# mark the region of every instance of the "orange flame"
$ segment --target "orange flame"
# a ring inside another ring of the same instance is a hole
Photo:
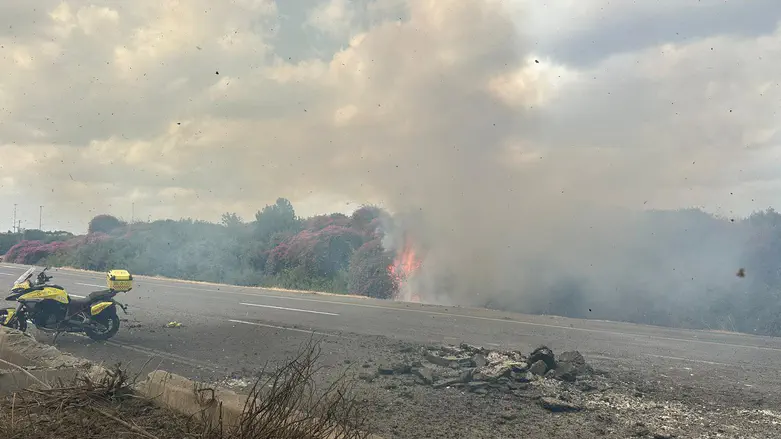
[[[409,290],[409,286],[406,281],[420,269],[422,262],[417,256],[414,246],[411,240],[407,238],[401,252],[397,254],[392,265],[388,267],[389,273],[399,289],[396,294],[396,300],[415,302],[420,302],[420,297],[416,292]]]

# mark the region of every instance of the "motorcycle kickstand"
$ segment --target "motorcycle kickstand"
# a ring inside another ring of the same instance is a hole
[[[59,336],[64,332],[60,330],[60,325],[57,325],[57,329],[52,343],[54,344],[52,345],[56,345],[57,340],[59,337]]]

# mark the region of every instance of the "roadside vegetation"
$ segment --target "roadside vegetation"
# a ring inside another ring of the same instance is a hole
[[[98,271],[122,267],[134,273],[192,280],[252,286],[273,286],[285,288],[357,294],[381,298],[390,297],[396,287],[386,272],[393,256],[382,249],[382,216],[388,216],[381,209],[371,206],[361,207],[349,216],[340,213],[306,218],[299,217],[288,200],[280,198],[275,204],[266,206],[256,214],[253,221],[245,221],[234,213],[225,213],[220,224],[190,219],[168,220],[129,224],[110,215],[98,215],[89,222],[87,235],[77,236],[61,232],[46,232],[28,230],[21,234],[0,234],[0,251],[6,262],[72,267]]]
[[[388,272],[395,255],[382,246],[384,229],[394,222],[390,215],[377,207],[365,206],[348,215],[338,213],[307,218],[299,217],[289,201],[282,198],[258,211],[253,220],[246,221],[234,213],[225,213],[220,224],[184,219],[129,224],[112,216],[100,215],[92,219],[86,235],[28,230],[21,234],[0,234],[0,251],[6,262],[73,267],[101,271],[120,266],[138,274],[251,286],[262,286],[356,294],[379,298],[392,298],[399,287],[396,279]],[[653,239],[644,241],[629,258],[619,254],[606,257],[598,252],[581,254],[601,273],[611,274],[598,285],[568,273],[547,273],[542,265],[537,277],[554,276],[556,281],[539,288],[535,300],[507,295],[506,300],[488,299],[483,306],[524,312],[552,314],[584,318],[596,318],[679,327],[714,329],[781,336],[781,214],[771,209],[740,219],[720,218],[695,209],[682,210],[646,212],[634,218],[630,231],[635,228]]]

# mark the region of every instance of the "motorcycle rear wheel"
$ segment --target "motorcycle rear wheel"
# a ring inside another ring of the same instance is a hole
[[[120,325],[120,320],[116,313],[112,312],[106,312],[106,313],[99,315],[93,319],[106,328],[104,331],[96,331],[91,328],[85,328],[85,334],[91,339],[95,341],[104,341],[110,339],[118,332]]]

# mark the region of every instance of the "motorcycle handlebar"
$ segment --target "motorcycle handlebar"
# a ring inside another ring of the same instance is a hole
[[[39,284],[43,284],[50,281],[53,277],[52,276],[48,276],[43,272],[41,272],[38,277],[37,279],[37,283]]]

